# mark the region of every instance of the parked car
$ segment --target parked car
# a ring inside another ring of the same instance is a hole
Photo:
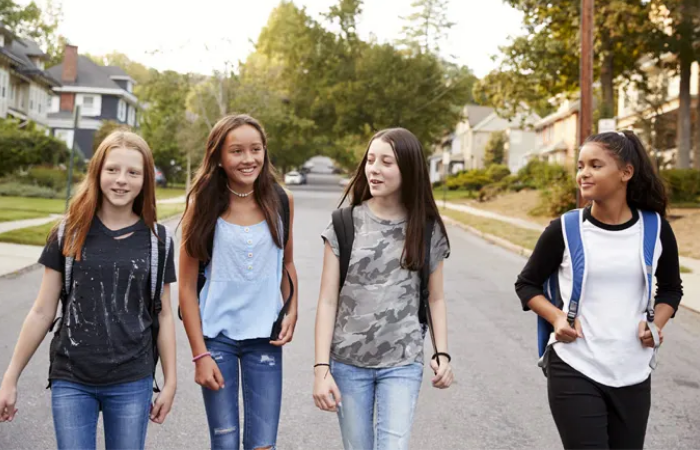
[[[306,183],[306,176],[297,171],[289,171],[285,176],[285,184],[290,185],[301,185]]]
[[[162,171],[157,167],[155,167],[155,178],[156,186],[163,187],[167,187],[167,180]]]

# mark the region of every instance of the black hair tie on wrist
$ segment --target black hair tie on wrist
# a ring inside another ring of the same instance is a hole
[[[325,366],[330,367],[330,364],[326,363],[318,363],[313,366],[315,368],[321,366]]]
[[[438,357],[441,356],[443,356],[447,358],[448,359],[448,363],[451,363],[451,357],[448,353],[442,352],[436,352],[432,357],[431,359],[434,360],[438,360],[438,363],[439,363]]]

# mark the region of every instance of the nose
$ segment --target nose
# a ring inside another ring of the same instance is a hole
[[[119,184],[126,184],[126,172],[121,170],[116,181]]]

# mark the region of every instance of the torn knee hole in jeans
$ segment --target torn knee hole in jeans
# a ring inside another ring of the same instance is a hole
[[[266,354],[262,354],[260,359],[260,363],[262,364],[266,364],[270,366],[275,366],[276,362],[275,357]]]
[[[209,351],[211,355],[211,358],[215,360],[215,361],[219,361],[223,360],[223,356],[220,352],[216,351]]]
[[[227,434],[232,433],[236,431],[236,427],[227,427],[225,428],[215,428],[214,430],[214,434],[217,435]]]

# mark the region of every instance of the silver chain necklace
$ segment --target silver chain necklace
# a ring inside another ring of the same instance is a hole
[[[250,192],[246,193],[239,193],[232,189],[231,189],[229,185],[227,183],[227,187],[230,192],[239,197],[244,198],[249,196],[255,191],[251,190]]]

